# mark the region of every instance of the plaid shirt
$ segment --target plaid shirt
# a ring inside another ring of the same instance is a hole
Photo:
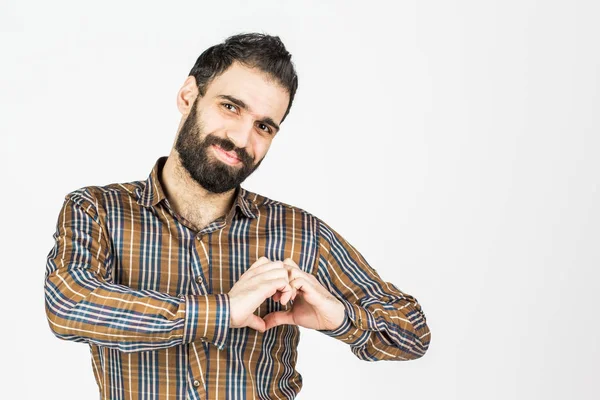
[[[318,281],[344,304],[347,318],[337,330],[322,332],[347,344],[357,357],[364,360],[406,360],[421,357],[429,347],[430,335],[425,317],[417,300],[381,279],[357,250],[328,225],[306,211],[239,188],[231,210],[198,232],[171,208],[159,181],[160,172],[167,157],[161,157],[146,180],[100,187],[85,187],[68,194],[58,217],[54,245],[48,255],[45,276],[45,305],[50,328],[58,338],[89,344],[93,371],[103,399],[293,399],[302,388],[302,377],[295,369],[300,332],[296,325],[282,325],[261,333],[250,328],[229,328],[229,291],[242,274],[261,256],[274,260],[293,259],[301,269],[314,275]],[[260,316],[289,308],[268,298],[255,313]]]

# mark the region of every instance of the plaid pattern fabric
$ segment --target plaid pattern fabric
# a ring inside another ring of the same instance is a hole
[[[84,187],[68,194],[59,215],[54,236],[55,243],[48,255],[45,276],[45,305],[50,328],[58,338],[89,344],[93,371],[102,399],[293,399],[302,388],[302,377],[295,369],[300,332],[298,326],[282,325],[261,333],[249,328],[229,328],[229,291],[242,274],[262,255],[276,261],[291,257],[302,270],[311,274],[346,306],[346,320],[337,330],[322,332],[349,345],[352,352],[362,360],[406,360],[421,357],[429,347],[430,335],[425,317],[417,300],[381,279],[357,250],[327,224],[304,210],[238,188],[234,205],[228,213],[196,233],[184,219],[173,212],[158,179],[166,157],[158,159],[147,180],[99,187]],[[255,313],[260,316],[289,308],[267,298]]]

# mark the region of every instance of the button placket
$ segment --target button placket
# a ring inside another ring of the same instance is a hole
[[[188,382],[190,382],[202,399],[206,399],[205,377],[202,371],[206,371],[207,366],[206,357],[206,351],[204,347],[197,346],[197,342],[192,342],[188,349],[189,359]]]
[[[192,279],[197,286],[196,293],[201,295],[208,294],[209,284],[208,280],[209,263],[207,245],[206,247],[207,238],[207,234],[198,234],[195,241],[197,244],[193,247],[195,255],[192,258],[192,267],[191,265]],[[192,286],[196,286],[193,283]]]

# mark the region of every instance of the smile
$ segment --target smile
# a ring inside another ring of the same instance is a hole
[[[239,159],[233,156],[232,156],[216,145],[213,145],[212,147],[219,158],[224,161],[230,165],[236,165],[241,162],[240,161]]]

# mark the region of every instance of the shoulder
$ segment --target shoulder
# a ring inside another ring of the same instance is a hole
[[[316,229],[320,225],[325,223],[321,219],[311,212],[298,206],[294,205],[259,194],[244,189],[243,196],[246,201],[253,205],[260,215],[267,216],[270,218],[289,218],[302,219],[315,225]]]
[[[312,226],[315,233],[328,249],[331,242],[337,240],[342,236],[326,222],[322,219],[306,209],[264,196],[244,189],[243,196],[245,200],[253,204],[261,215],[266,216],[272,219],[283,218],[290,218],[303,220],[303,226]]]
[[[114,203],[123,204],[130,201],[137,202],[145,186],[146,181],[135,181],[124,183],[114,183],[102,186],[87,186],[78,188],[66,194],[64,200],[78,206],[88,213],[95,216],[107,209],[107,203]]]

